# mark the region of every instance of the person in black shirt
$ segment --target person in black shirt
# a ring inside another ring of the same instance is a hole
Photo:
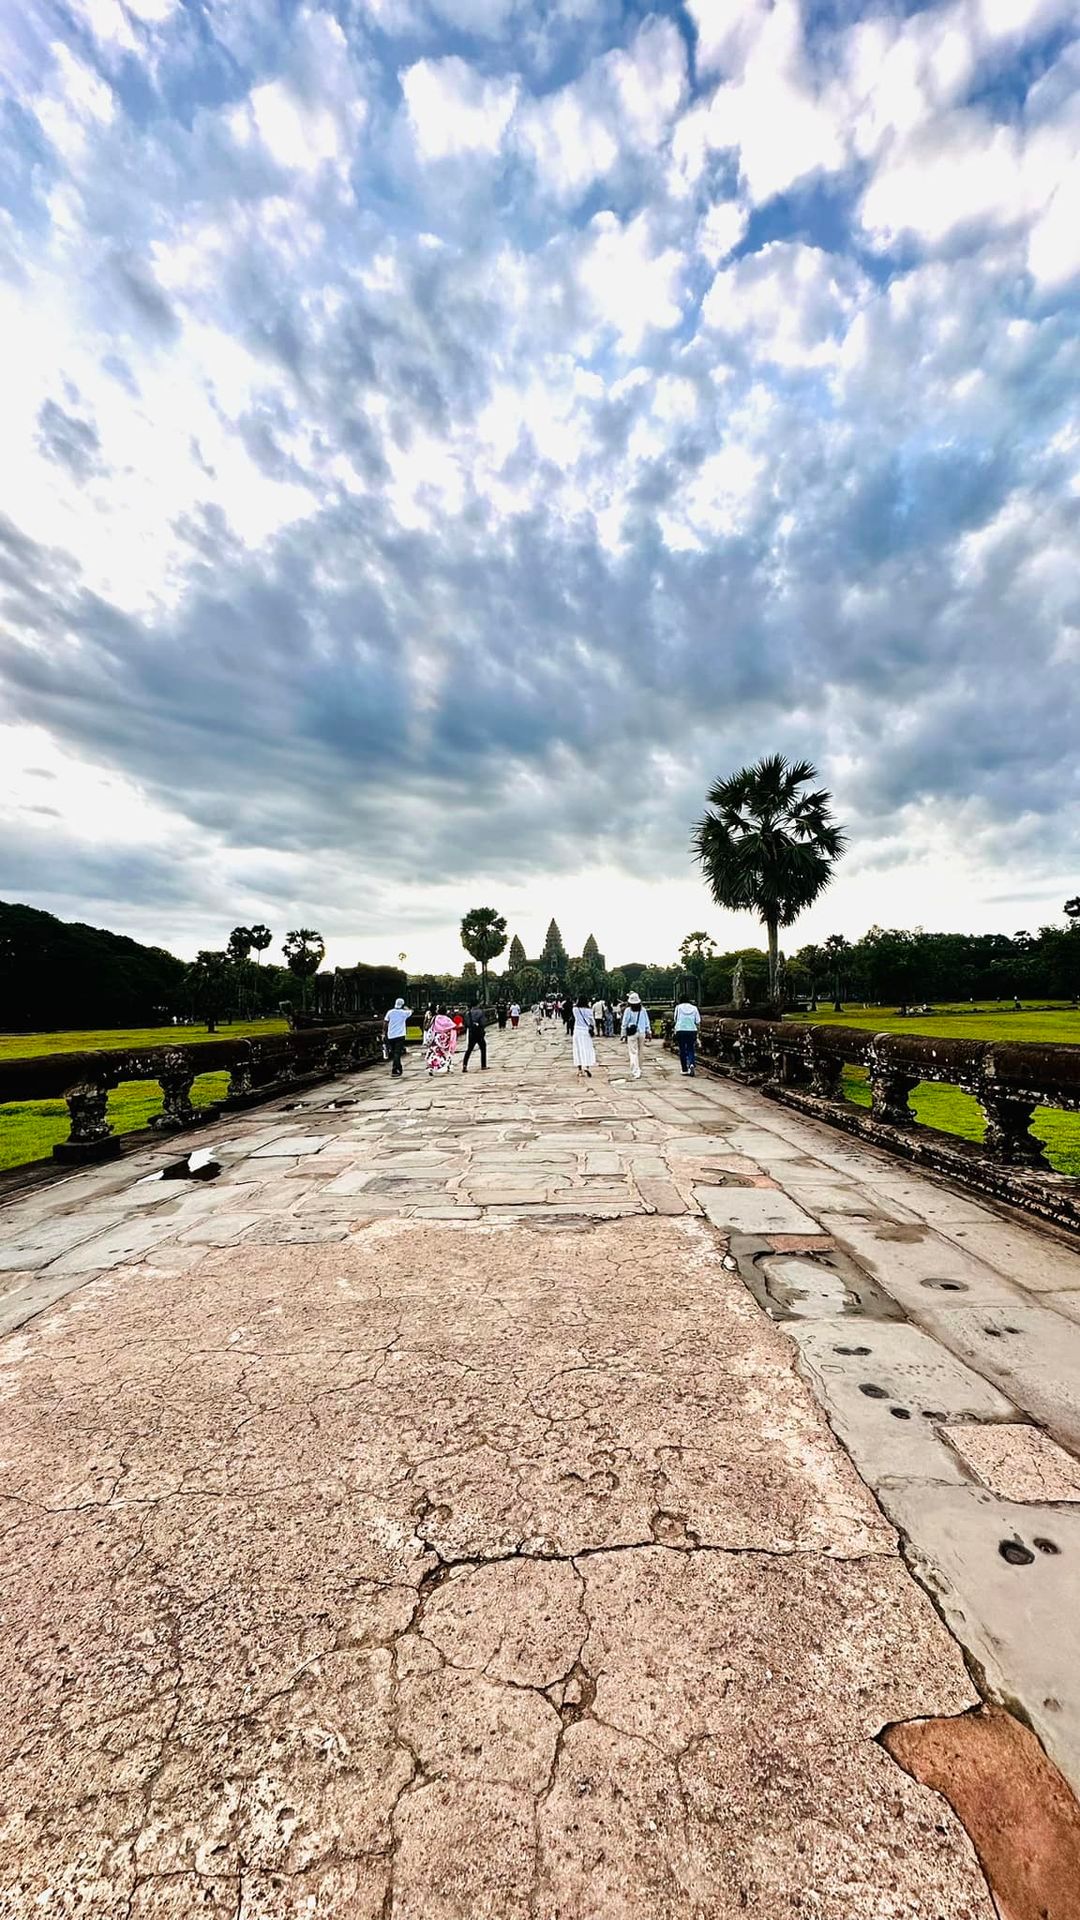
[[[467,1071],[470,1058],[475,1048],[480,1052],[481,1070],[486,1070],[486,1017],[484,1009],[477,1004],[473,1004],[467,1009],[466,1026],[468,1042],[462,1068],[463,1073]]]

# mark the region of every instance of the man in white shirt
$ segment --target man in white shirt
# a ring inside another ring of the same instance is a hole
[[[391,1077],[401,1076],[403,1072],[402,1061],[406,1046],[407,1023],[411,1010],[407,1009],[402,998],[398,998],[384,1017],[384,1029],[388,1053],[391,1063]]]
[[[604,1022],[605,1004],[603,998],[598,998],[593,1004],[592,1009],[596,1033],[602,1035]]]
[[[621,1035],[626,1040],[632,1079],[641,1078],[640,1048],[642,1039],[648,1039],[651,1035],[651,1024],[648,1012],[635,992],[627,995],[627,1003],[621,1023]]]
[[[696,1038],[701,1023],[699,1009],[692,1001],[682,1000],[675,1007],[673,1028],[679,1053],[682,1073],[691,1077],[695,1076]]]

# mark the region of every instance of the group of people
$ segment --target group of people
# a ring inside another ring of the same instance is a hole
[[[631,1079],[641,1079],[641,1046],[653,1037],[650,1016],[637,993],[632,991],[615,1007],[601,999],[590,1001],[588,994],[539,1002],[535,1010],[537,1030],[541,1032],[545,1018],[560,1018],[572,1043],[572,1057],[579,1078],[592,1077],[592,1068],[597,1064],[596,1037],[619,1038],[626,1043]],[[425,1013],[421,1051],[430,1078],[449,1072],[457,1050],[459,1035],[464,1032],[467,1042],[461,1071],[466,1072],[474,1052],[479,1052],[481,1071],[487,1068],[486,1010],[475,1004],[464,1011],[431,1006]],[[696,1043],[701,1016],[695,1003],[683,999],[674,1009],[673,1027],[683,1075],[695,1075]],[[394,1078],[402,1074],[410,1011],[400,997],[384,1017],[385,1050]],[[521,1017],[520,1004],[496,1005],[496,1017],[501,1031],[508,1022],[516,1031]]]

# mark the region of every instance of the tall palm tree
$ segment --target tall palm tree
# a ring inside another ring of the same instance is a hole
[[[502,953],[507,944],[507,924],[505,918],[490,908],[479,908],[471,910],[463,917],[460,930],[461,941],[465,949],[481,966],[483,1001],[487,1003],[487,962]]]
[[[707,811],[694,830],[694,847],[716,904],[730,910],[754,912],[767,928],[770,1000],[775,1000],[777,985],[778,929],[791,926],[829,882],[834,864],[845,848],[846,836],[830,815],[831,795],[822,788],[804,792],[819,776],[809,761],[790,763],[780,754],[769,756],[715,784],[709,792]]]
[[[850,944],[842,934],[834,934],[827,937],[824,944],[824,952],[833,972],[834,996],[834,1011],[842,1011],[844,966],[850,950]]]
[[[264,923],[257,923],[248,930],[252,949],[259,955],[270,946],[272,938],[271,930]],[[260,959],[256,964],[262,964]]]
[[[312,929],[289,930],[283,945],[283,951],[288,969],[301,981],[304,1004],[307,1004],[310,980],[318,971],[325,956],[325,942],[320,932]]]

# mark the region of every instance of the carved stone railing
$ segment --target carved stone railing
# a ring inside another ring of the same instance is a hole
[[[1074,1229],[1080,1226],[1080,1182],[1052,1172],[1041,1141],[1031,1131],[1031,1120],[1039,1106],[1080,1113],[1080,1046],[1061,1043],[1023,1043],[874,1032],[861,1028],[729,1017],[704,1012],[698,1048],[702,1062],[723,1073],[760,1086],[764,1092],[973,1185]],[[983,1146],[920,1124],[908,1104],[914,1088],[926,1081],[953,1086],[977,1100],[987,1124]],[[869,1111],[843,1099],[842,1076],[848,1064],[865,1068],[870,1090]]]
[[[105,1158],[123,1151],[122,1137],[114,1135],[107,1115],[108,1093],[123,1082],[156,1080],[162,1091],[162,1108],[148,1124],[159,1131],[179,1130],[204,1121],[219,1112],[247,1107],[307,1084],[359,1068],[382,1059],[382,1022],[365,1019],[336,1027],[258,1038],[221,1038],[186,1046],[60,1054],[0,1061],[0,1106],[6,1102],[64,1098],[70,1115],[69,1138],[52,1149],[55,1158],[66,1162]],[[230,1079],[224,1101],[196,1108],[191,1099],[194,1080],[205,1073],[227,1071]]]

